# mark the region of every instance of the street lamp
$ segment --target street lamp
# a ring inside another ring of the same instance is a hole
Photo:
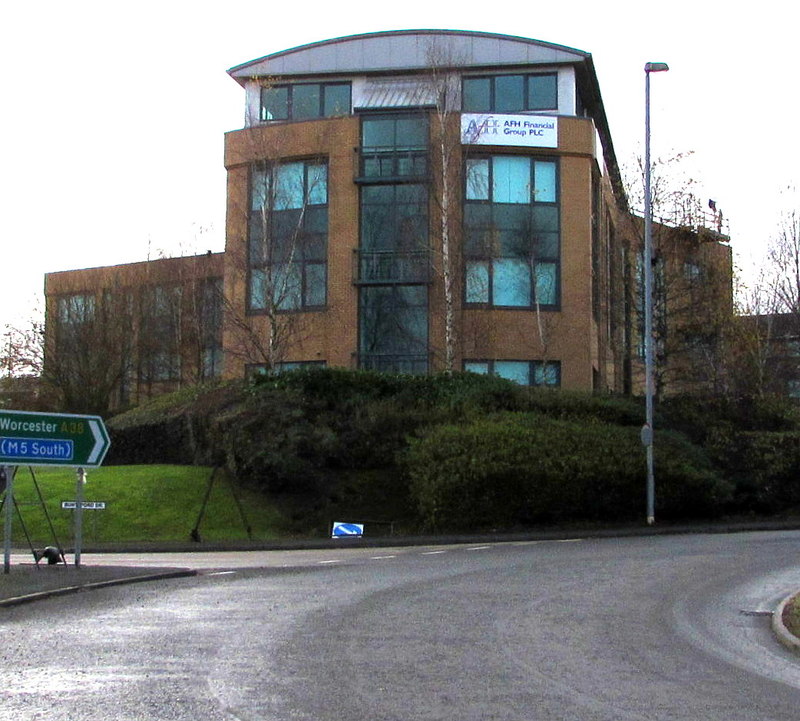
[[[653,407],[654,385],[653,350],[653,262],[651,188],[650,133],[650,74],[654,72],[663,72],[669,70],[667,63],[647,62],[644,67],[646,79],[645,86],[645,189],[644,223],[645,227],[644,239],[645,323],[644,337],[645,367],[646,422],[642,432],[642,440],[646,447],[647,465],[647,522],[650,526],[655,522],[654,507],[655,489],[653,463]]]

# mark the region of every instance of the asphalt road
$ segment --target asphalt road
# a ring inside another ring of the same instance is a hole
[[[800,705],[800,658],[778,645],[770,631],[768,614],[786,594],[800,587],[800,532],[781,532],[392,549],[284,552],[197,557],[194,563],[205,570],[197,577],[105,589],[3,610],[0,620],[0,719],[94,720],[269,721],[301,720],[606,721],[795,721]],[[159,556],[160,565],[179,565]]]

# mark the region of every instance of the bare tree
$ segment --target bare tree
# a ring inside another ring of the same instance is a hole
[[[452,197],[453,189],[460,187],[462,152],[460,137],[458,105],[458,76],[455,70],[464,64],[463,58],[458,55],[452,47],[431,44],[427,50],[427,61],[429,68],[427,82],[434,104],[431,146],[434,156],[435,180],[435,197],[438,213],[438,236],[437,251],[440,258],[443,289],[445,349],[444,366],[446,371],[454,370],[457,333],[455,312],[456,304],[456,279],[460,266],[460,259],[452,239],[458,222],[459,197]]]
[[[776,312],[800,313],[800,214],[794,207],[784,212],[780,220],[776,234],[770,244],[767,255],[767,266],[769,275],[767,281],[770,290],[776,302]]]
[[[770,376],[770,359],[774,356],[773,339],[773,329],[776,308],[775,300],[765,279],[763,267],[759,278],[748,287],[740,286],[736,293],[736,317],[732,330],[730,348],[730,358],[732,366],[733,393],[738,396],[762,396],[768,392]]]
[[[44,326],[43,313],[34,309],[32,316],[25,321],[15,324],[6,324],[1,340],[2,346],[0,350],[0,376],[13,377],[41,375],[44,361]]]
[[[65,294],[51,299],[48,311],[54,320],[45,337],[42,379],[45,385],[54,391],[63,410],[104,414],[119,404],[119,392],[129,378],[133,354],[132,343],[133,321],[129,294],[118,288]]]
[[[44,323],[38,310],[34,308],[32,316],[24,322],[6,325],[0,339],[0,406],[25,410],[36,410],[41,399],[41,378],[44,356]]]
[[[730,254],[722,216],[711,200],[706,211],[696,194],[697,184],[683,169],[690,152],[656,160],[651,171],[651,185],[653,217],[653,260],[654,296],[653,301],[656,395],[661,396],[666,391],[703,389],[723,393],[728,382],[726,368],[726,345],[733,318]],[[643,344],[644,312],[643,277],[645,259],[642,254],[644,221],[634,213],[630,218],[629,234],[636,240],[634,248],[636,273],[635,297],[632,304],[638,319],[638,336]],[[635,171],[627,173],[628,195],[634,208],[643,206],[643,164],[639,158]]]
[[[734,353],[736,376],[736,389],[739,394],[758,395],[787,392],[790,384],[800,381],[800,261],[800,216],[793,206],[796,201],[794,189],[789,189],[790,206],[781,216],[775,233],[768,247],[758,276],[737,293],[738,306]]]

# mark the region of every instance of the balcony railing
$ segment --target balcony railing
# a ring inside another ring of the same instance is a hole
[[[431,278],[431,265],[430,254],[429,250],[411,251],[367,251],[356,249],[354,253],[354,283],[363,284],[429,283]]]
[[[708,208],[704,206],[698,198],[690,194],[678,201],[672,207],[661,211],[655,210],[653,216],[653,221],[662,225],[674,228],[684,228],[692,231],[701,236],[712,236],[711,239],[727,242],[730,236],[729,223],[727,218],[723,216],[722,211],[717,209],[714,201],[709,201]],[[639,208],[632,208],[634,214],[644,218],[644,213]]]
[[[424,148],[405,148],[401,149],[381,147],[364,147],[359,149],[360,154],[358,182],[364,182],[410,180],[423,180],[427,178],[428,172],[428,150]]]

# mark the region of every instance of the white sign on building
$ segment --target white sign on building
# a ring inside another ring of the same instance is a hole
[[[558,118],[548,116],[462,113],[461,119],[462,144],[558,148]]]

